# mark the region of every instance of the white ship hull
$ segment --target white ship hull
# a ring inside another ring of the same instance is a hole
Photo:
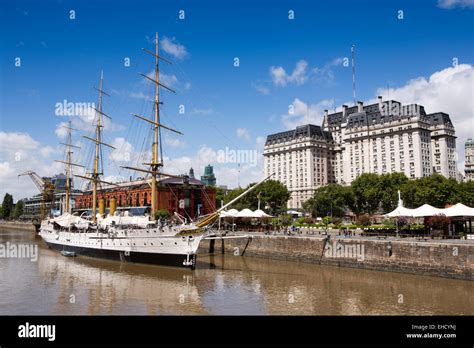
[[[60,228],[46,219],[42,223],[39,234],[49,247],[55,250],[73,252],[79,255],[119,260],[123,262],[134,262],[184,267],[195,268],[197,250],[203,235],[188,235],[184,236],[176,235],[180,226],[174,227],[152,227],[146,228],[124,227],[110,227],[98,230],[90,227],[80,230],[71,231]]]

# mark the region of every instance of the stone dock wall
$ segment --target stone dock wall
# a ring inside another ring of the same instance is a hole
[[[35,232],[36,230],[34,225],[30,222],[7,221],[2,220],[1,222],[0,220],[0,229],[5,230],[9,230],[28,231]]]
[[[448,241],[380,240],[356,237],[346,238],[332,237],[328,239],[324,237],[276,236],[263,235],[243,238],[215,239],[207,239],[202,241],[198,253],[223,253],[244,256],[303,262],[344,267],[349,267],[385,271],[389,271],[422,275],[443,277],[467,280],[474,280],[474,244],[463,241]]]

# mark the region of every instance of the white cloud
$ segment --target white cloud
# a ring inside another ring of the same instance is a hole
[[[288,74],[282,66],[274,67],[275,66],[270,67],[270,75],[275,86],[285,86],[289,83],[294,83],[298,85],[304,84],[308,79],[307,70],[308,64],[305,60],[301,60],[296,63],[295,68],[291,74]]]
[[[146,95],[144,92],[140,91],[138,92],[132,92],[128,93],[128,96],[135,99],[142,99],[148,101],[152,101],[154,100],[152,96],[150,95]]]
[[[268,95],[270,94],[270,90],[269,88],[259,84],[252,84],[256,91],[263,95]]]
[[[244,128],[237,128],[236,131],[236,135],[240,138],[244,140],[249,141],[250,139],[250,134],[248,130]]]
[[[276,67],[272,66],[271,68],[270,66],[270,75],[274,84],[277,86],[285,86],[287,83],[287,74],[284,68],[282,67]]]
[[[168,87],[173,87],[178,85],[179,81],[175,74],[167,74],[160,72],[159,77],[160,82]],[[151,79],[155,80],[155,70],[151,70],[148,74],[145,75]],[[142,81],[147,84],[151,82],[145,79]]]
[[[39,147],[40,143],[32,138],[29,134],[25,133],[18,133],[14,132],[12,133],[0,132],[0,144],[3,144],[0,148],[0,154],[11,154],[15,150],[19,151],[23,154],[30,153]]]
[[[103,180],[107,182],[116,183],[124,182],[129,180],[130,179],[123,176],[117,175],[115,175],[104,176]]]
[[[303,60],[298,61],[294,69],[291,74],[287,73],[285,69],[281,66],[277,67],[273,66],[269,69],[271,80],[275,86],[283,87],[292,83],[298,85],[302,85],[310,79],[314,81],[318,81],[331,82],[334,78],[334,67],[342,65],[343,58],[338,57],[325,64],[323,67],[316,67],[309,69],[307,61]],[[269,89],[262,84],[254,85],[256,90],[263,94],[269,94]]]
[[[325,109],[330,109],[334,104],[334,100],[330,99],[326,99],[322,100],[316,104],[309,105],[297,98],[295,98],[292,104],[290,104],[287,114],[281,116],[281,119],[284,125],[287,129],[293,129],[300,125],[309,124],[322,125],[323,114]]]
[[[1,200],[6,192],[12,194],[15,200],[31,196],[38,193],[38,190],[29,177],[18,177],[18,174],[22,173],[28,170],[33,170],[40,176],[50,176],[59,173],[63,171],[63,165],[57,162],[54,162],[51,156],[56,150],[49,146],[42,146],[40,142],[32,138],[28,133],[8,132],[0,132],[0,144],[3,144],[0,148],[0,198]]]
[[[474,8],[474,0],[438,0],[438,7],[446,9],[451,9],[456,7],[467,8]]]
[[[45,146],[40,149],[39,152],[43,157],[48,157],[52,154],[57,152],[58,151],[54,148],[50,146]]]
[[[65,139],[68,133],[68,130],[64,127],[68,127],[68,123],[66,122],[61,122],[56,126],[55,133],[59,139]]]
[[[97,112],[93,109],[92,104],[82,109],[78,115],[68,117],[71,121],[71,126],[75,129],[80,131],[84,131],[88,132],[93,133],[95,128],[94,126]],[[123,130],[126,128],[122,125],[114,122],[110,119],[102,115],[101,122],[102,126],[104,126],[103,130],[107,132],[114,132]],[[68,131],[65,127],[69,126],[68,122],[62,121],[56,125],[55,134],[61,139],[65,139]],[[106,108],[102,111],[111,117],[115,116],[109,114]]]
[[[219,167],[215,168],[214,172],[215,172],[218,185],[224,185],[231,189],[239,186],[242,187],[246,187],[248,184],[257,182],[263,179],[263,166],[240,165],[240,167],[236,166],[231,166]],[[263,161],[259,161],[260,163]]]
[[[474,76],[474,69],[472,65],[466,64],[461,64],[456,67],[450,67],[434,73],[429,78],[421,77],[408,81],[404,86],[397,88],[392,88],[388,89],[381,88],[377,90],[377,95],[382,95],[385,99],[386,95],[390,95],[390,99],[397,100],[403,103],[416,103],[424,106],[427,113],[442,112],[448,113],[455,128],[457,138],[458,166],[464,159],[464,144],[467,138],[472,137],[474,133],[474,100],[473,96]]]
[[[164,51],[167,53],[180,60],[184,59],[188,54],[187,50],[186,50],[185,46],[184,46],[177,42],[175,38],[170,38],[164,37],[161,41],[161,45]]]
[[[185,142],[177,138],[165,137],[164,141],[166,145],[167,145],[171,147],[183,147],[185,146]]]
[[[266,138],[262,136],[258,136],[256,139],[256,146],[258,150],[263,150],[266,140]]]
[[[217,152],[211,148],[205,145],[201,145],[195,155],[191,157],[187,156],[184,156],[171,159],[167,157],[164,158],[165,167],[163,171],[172,174],[181,174],[188,173],[190,168],[193,167],[196,173],[200,172],[201,168],[209,164],[217,162]]]
[[[188,173],[191,167],[194,169],[196,178],[200,178],[204,171],[204,167],[210,164],[214,167],[214,171],[218,185],[226,185],[230,188],[235,188],[239,184],[243,187],[250,183],[258,181],[263,178],[263,160],[260,152],[257,161],[257,165],[250,163],[246,163],[239,165],[236,163],[218,163],[218,151],[205,145],[201,145],[196,154],[189,156],[184,156],[172,159],[165,157],[164,162],[165,163],[164,172],[171,174],[183,174]]]
[[[312,77],[316,80],[328,82],[330,82],[334,80],[334,73],[333,68],[337,66],[341,66],[343,62],[343,58],[339,57],[335,58],[326,64],[321,68],[316,67],[312,69]]]
[[[115,149],[110,152],[109,158],[117,162],[130,162],[135,156],[134,148],[131,143],[127,142],[123,137],[118,137],[113,140],[112,145]]]
[[[190,113],[190,114],[199,115],[209,115],[213,113],[215,111],[211,108],[204,109],[200,108],[193,108]]]
[[[174,86],[178,84],[178,80],[176,76],[173,74],[174,75],[163,74],[165,73],[160,73],[160,82],[169,87],[170,87]]]

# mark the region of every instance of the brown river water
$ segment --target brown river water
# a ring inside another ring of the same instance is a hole
[[[226,255],[199,255],[196,270],[125,263],[82,257],[68,258],[46,247],[43,241],[32,232],[0,230],[0,245],[38,245],[37,259],[33,261],[29,258],[0,258],[0,315],[220,315],[435,315],[474,315],[474,282],[432,277],[327,266]]]

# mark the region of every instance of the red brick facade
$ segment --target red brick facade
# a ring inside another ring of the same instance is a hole
[[[208,214],[215,211],[216,192],[214,188],[204,186],[197,180],[193,180],[187,185],[174,179],[167,179],[160,182],[158,189],[158,209],[163,209],[167,210],[172,214],[176,212],[181,215],[188,216],[192,218],[196,217],[199,203],[201,205],[200,212],[201,215]],[[98,192],[98,199],[104,197],[106,207],[109,207],[111,198],[115,197],[117,202],[117,208],[124,207],[151,207],[151,188],[147,183],[131,182],[130,185],[107,188]],[[84,194],[75,198],[76,209],[87,209],[92,207],[92,193],[89,191]],[[185,207],[180,206],[180,200]]]

